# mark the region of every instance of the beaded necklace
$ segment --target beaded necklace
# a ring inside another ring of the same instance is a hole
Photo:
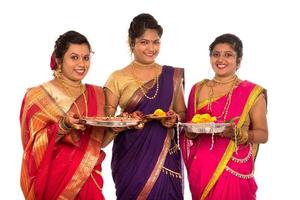
[[[151,86],[149,87],[145,86],[145,85],[136,75],[134,71],[134,65],[136,64],[141,65],[146,67],[154,66],[155,63],[152,63],[148,65],[144,65],[136,62],[137,61],[133,61],[131,64],[131,69],[133,77],[141,90],[143,94],[147,99],[151,100],[155,99],[158,94],[159,88],[158,75],[155,70],[155,78]],[[154,95],[152,96],[148,96],[147,94],[148,90],[152,89],[156,84],[156,89]]]
[[[219,116],[216,116],[217,119],[219,119],[223,117],[223,121],[226,121],[227,116],[229,107],[230,107],[232,96],[233,90],[238,80],[237,76],[233,76],[235,77],[229,81],[231,81],[233,82],[227,95],[226,94],[227,98],[222,112]],[[214,85],[208,86],[210,85],[206,85],[210,88],[208,102],[209,100],[208,106],[208,110],[211,114],[212,112],[212,100],[214,95],[214,91],[213,89]],[[227,81],[226,81],[226,83],[231,83]],[[224,82],[223,84],[225,84]]]

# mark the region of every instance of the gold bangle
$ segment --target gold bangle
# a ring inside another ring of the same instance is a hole
[[[104,105],[105,108],[109,108],[116,109],[116,107],[109,105]]]

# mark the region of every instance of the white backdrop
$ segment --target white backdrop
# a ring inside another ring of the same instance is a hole
[[[268,89],[268,106],[269,140],[267,144],[261,146],[256,165],[255,175],[258,186],[257,199],[263,200],[276,199],[297,199],[299,187],[298,180],[300,176],[298,172],[300,168],[298,160],[299,133],[297,126],[299,111],[296,86],[299,79],[299,58],[300,33],[298,29],[300,15],[296,5],[296,1],[257,0],[245,1],[234,0],[188,1],[135,0],[129,1],[76,1],[52,0],[47,1],[20,0],[0,1],[0,30],[1,85],[0,111],[1,127],[0,151],[1,155],[0,175],[0,199],[23,199],[19,184],[19,179],[22,151],[18,118],[22,99],[27,88],[37,85],[52,78],[49,62],[55,41],[60,34],[72,29],[80,32],[87,36],[95,53],[91,69],[84,81],[92,84],[103,85],[111,72],[126,65],[131,59],[127,43],[127,32],[131,19],[136,15],[142,12],[148,12],[155,16],[164,29],[162,40],[161,52],[158,58],[159,63],[185,68],[186,86],[186,98],[192,84],[206,77],[210,78],[213,74],[210,68],[208,53],[208,47],[215,37],[221,34],[230,32],[239,36],[244,44],[244,57],[239,73],[240,78],[250,80],[259,84]],[[114,187],[111,177],[110,167],[111,145],[105,149],[107,157],[104,163],[103,175],[105,183],[103,192],[108,200],[114,199]],[[185,194],[186,199],[190,199],[188,186],[186,181]]]

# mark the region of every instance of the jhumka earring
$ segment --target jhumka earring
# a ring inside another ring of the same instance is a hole
[[[59,78],[61,77],[62,69],[61,71],[61,66],[58,66],[56,70],[54,72],[54,77]]]

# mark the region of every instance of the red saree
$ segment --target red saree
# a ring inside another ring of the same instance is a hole
[[[102,142],[104,134],[104,129],[97,127],[87,127],[85,131],[71,131],[69,134],[58,140],[58,122],[65,114],[62,107],[60,107],[56,101],[45,88],[46,84],[30,89],[26,94],[23,100],[20,117],[22,136],[22,140],[24,151],[21,173],[21,186],[25,199],[37,199],[41,200],[60,199],[104,199],[102,192],[103,180],[101,174],[101,164],[106,154],[101,149]],[[102,88],[90,85],[86,85],[86,89],[85,94],[87,98],[87,112],[83,101],[83,95],[79,96],[76,101],[80,111],[84,111],[89,116],[103,116],[103,110],[104,98]],[[75,111],[74,104],[70,104],[68,111]]]
[[[257,187],[253,176],[254,170],[254,158],[256,154],[257,145],[248,144],[235,146],[234,141],[227,138],[216,136],[214,138],[214,145],[212,150],[210,150],[212,140],[210,135],[202,134],[192,141],[182,135],[181,140],[183,155],[187,169],[189,182],[193,200],[246,200],[256,199],[256,193]],[[242,81],[234,90],[232,96],[231,105],[228,110],[228,119],[239,117],[235,124],[239,127],[245,126],[249,121],[249,112],[257,97],[266,90],[259,86],[247,81]],[[207,101],[196,105],[196,100],[201,89],[202,85],[205,80],[194,85],[189,96],[187,120],[191,120],[195,113],[208,113]],[[217,99],[212,102],[212,116],[218,116],[221,114],[226,102],[226,95]]]

